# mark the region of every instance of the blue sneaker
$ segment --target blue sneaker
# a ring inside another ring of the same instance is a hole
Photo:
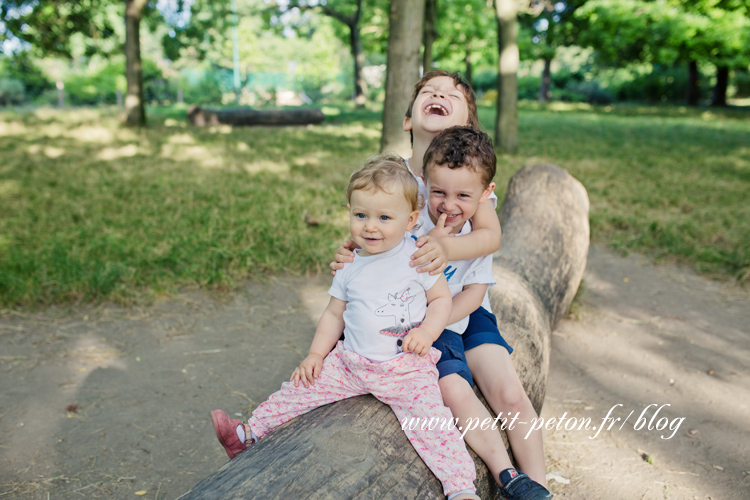
[[[553,495],[544,487],[540,484],[534,481],[526,474],[520,471],[513,469],[506,469],[500,473],[500,480],[504,485],[501,489],[501,494],[508,500],[545,500],[552,499]]]

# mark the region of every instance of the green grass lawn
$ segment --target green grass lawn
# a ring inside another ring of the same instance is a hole
[[[191,286],[228,291],[245,279],[258,279],[277,272],[303,273],[325,271],[335,249],[348,234],[343,192],[349,173],[379,148],[380,118],[378,111],[354,111],[344,106],[325,108],[330,117],[323,126],[286,128],[190,128],[180,108],[150,109],[151,126],[143,132],[119,128],[115,110],[44,110],[0,113],[0,305],[11,307],[111,300],[123,303],[141,302]],[[717,277],[747,282],[750,277],[750,112],[636,107],[595,108],[555,105],[544,107],[524,103],[520,113],[520,155],[500,157],[497,194],[501,197],[512,172],[530,162],[550,162],[567,169],[585,184],[591,200],[592,238],[620,249],[644,251],[659,259],[676,259]],[[480,119],[485,126],[494,122],[491,108],[480,108]],[[321,221],[319,225],[307,225],[307,214]]]

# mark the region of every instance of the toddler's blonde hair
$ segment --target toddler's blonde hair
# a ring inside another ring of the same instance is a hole
[[[361,190],[369,191],[378,190],[391,194],[394,187],[400,187],[407,202],[413,211],[422,208],[423,202],[419,193],[419,187],[417,181],[409,170],[403,158],[393,153],[383,153],[371,157],[366,160],[362,167],[352,174],[345,192],[348,201],[351,202],[351,196],[354,191]]]

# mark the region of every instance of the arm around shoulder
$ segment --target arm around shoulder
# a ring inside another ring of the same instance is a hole
[[[473,227],[471,233],[451,238],[445,237],[441,241],[446,248],[448,255],[448,260],[453,261],[474,259],[495,253],[500,248],[501,234],[501,228],[498,217],[491,202],[485,201],[480,203],[476,212],[471,220]]]

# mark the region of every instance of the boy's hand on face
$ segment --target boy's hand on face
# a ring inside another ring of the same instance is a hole
[[[402,345],[402,350],[407,353],[413,353],[423,357],[428,353],[433,343],[434,335],[427,329],[421,327],[417,327],[409,331],[409,333],[403,338]]]
[[[436,275],[443,272],[447,265],[448,259],[447,252],[444,246],[440,243],[440,239],[451,234],[451,229],[445,227],[445,222],[447,218],[447,214],[442,214],[438,220],[436,226],[429,233],[418,238],[416,244],[419,249],[411,256],[412,261],[409,265],[413,267],[418,266],[417,272],[428,272],[432,275]]]
[[[329,268],[331,269],[331,275],[335,276],[337,270],[343,269],[345,263],[351,263],[354,259],[354,249],[359,248],[352,240],[347,240],[347,242],[342,246],[338,248],[335,257],[335,261],[329,264]]]
[[[318,354],[310,353],[301,363],[299,367],[295,369],[289,381],[293,382],[295,387],[298,387],[300,380],[306,389],[311,385],[314,385],[314,379],[319,377],[322,367],[323,357]]]

